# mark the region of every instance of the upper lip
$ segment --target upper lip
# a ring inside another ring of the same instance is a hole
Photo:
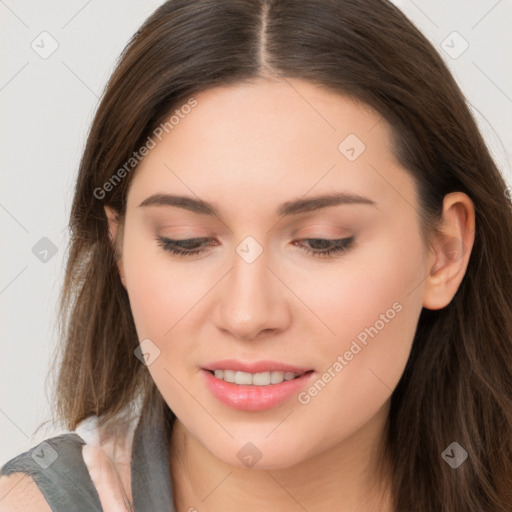
[[[243,361],[231,359],[226,359],[213,362],[203,367],[203,369],[213,371],[218,369],[240,371],[250,373],[259,373],[276,371],[291,372],[298,374],[302,374],[313,369],[310,368],[306,368],[275,361],[270,361],[266,360],[260,361]]]

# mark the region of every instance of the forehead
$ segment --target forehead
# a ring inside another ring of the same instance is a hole
[[[333,190],[345,190],[363,195],[391,195],[390,182],[398,181],[398,186],[412,187],[412,183],[391,153],[389,125],[379,114],[366,105],[306,81],[295,79],[272,81],[260,79],[252,82],[208,89],[194,96],[197,103],[192,109],[184,109],[177,123],[162,134],[161,139],[143,160],[136,171],[130,189],[128,202],[139,204],[148,195],[157,192],[175,192],[191,194],[227,204],[231,201],[245,200],[247,205],[254,202],[275,202],[306,194],[313,189],[317,193]]]

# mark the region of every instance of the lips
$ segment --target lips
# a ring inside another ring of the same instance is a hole
[[[231,359],[226,359],[213,362],[207,365],[203,366],[203,369],[214,372],[216,370],[228,370],[237,371],[254,374],[259,373],[279,371],[285,372],[292,372],[298,375],[302,375],[302,374],[312,370],[311,368],[295,366],[291,364],[265,360],[261,361],[248,362]]]
[[[207,387],[216,399],[229,407],[245,411],[261,411],[275,407],[285,403],[301,390],[312,382],[316,377],[316,372],[311,369],[273,361],[244,362],[233,360],[224,360],[214,362],[202,368],[202,372]],[[274,375],[275,384],[262,379],[264,375]],[[225,379],[225,374],[229,375],[227,382]],[[282,379],[276,379],[282,374]],[[283,379],[285,374],[289,379]],[[235,381],[230,381],[232,376]],[[247,382],[252,378],[252,383]]]

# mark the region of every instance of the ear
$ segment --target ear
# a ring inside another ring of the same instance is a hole
[[[473,201],[464,192],[453,192],[445,196],[443,203],[443,220],[438,232],[435,233],[431,245],[433,250],[428,260],[426,284],[424,289],[423,304],[425,308],[433,310],[440,309],[448,305],[456,293],[465,274],[474,242],[475,226],[475,217]]]
[[[122,255],[122,243],[124,223],[121,220],[116,210],[108,206],[103,206],[107,217],[108,223],[109,237],[114,251],[116,255],[116,262],[119,272],[121,281],[126,290],[126,283]]]

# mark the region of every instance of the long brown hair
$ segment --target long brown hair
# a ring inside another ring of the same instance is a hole
[[[63,345],[57,385],[57,412],[70,430],[90,414],[112,419],[137,395],[161,408],[163,401],[143,364],[133,355],[138,342],[128,298],[116,268],[116,253],[109,239],[104,205],[114,207],[122,221],[126,208],[126,195],[135,171],[125,165],[165,118],[197,93],[213,86],[234,84],[260,77],[305,79],[370,105],[393,127],[395,155],[416,181],[420,199],[422,226],[427,236],[439,224],[444,195],[454,191],[466,192],[474,202],[476,221],[475,241],[464,279],[450,304],[441,310],[422,309],[410,357],[402,377],[392,395],[386,449],[393,468],[392,491],[396,512],[466,511],[511,512],[512,500],[512,204],[506,194],[506,184],[488,150],[460,90],[437,51],[399,9],[386,0],[170,0],[157,9],[128,43],[107,85],[90,130],[80,167],[70,218],[70,245],[60,310]],[[440,456],[454,440],[468,452],[468,459],[454,470]]]

